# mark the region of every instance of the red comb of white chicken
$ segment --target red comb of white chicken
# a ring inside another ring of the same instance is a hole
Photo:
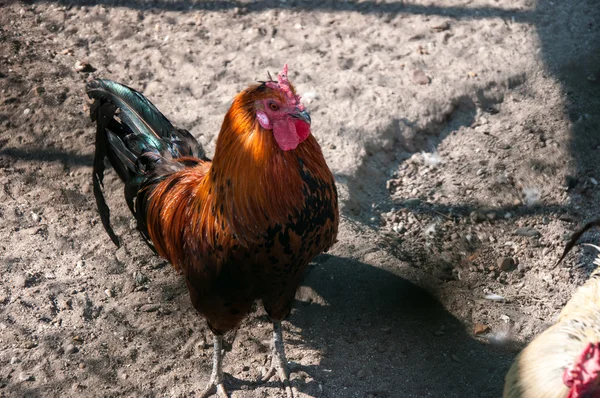
[[[598,377],[600,373],[600,343],[589,343],[580,356],[577,361],[567,368],[563,376],[563,381],[565,385],[571,389],[567,398],[596,397],[600,397],[600,389],[593,391],[594,388],[598,388]]]

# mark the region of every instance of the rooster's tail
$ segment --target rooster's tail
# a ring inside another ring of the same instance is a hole
[[[189,156],[206,160],[203,148],[188,131],[174,127],[160,111],[140,93],[124,85],[108,80],[95,79],[87,84],[86,89],[88,96],[94,100],[90,112],[91,119],[97,123],[96,143],[93,170],[93,188],[102,224],[113,242],[119,247],[119,241],[110,224],[110,213],[103,194],[104,159],[107,158],[125,185],[125,196],[128,207],[138,220],[138,227],[145,223],[136,212],[134,202],[141,185],[145,182],[151,163],[159,163],[163,160]],[[144,228],[140,231],[147,238]]]

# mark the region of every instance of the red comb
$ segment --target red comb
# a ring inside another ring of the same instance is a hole
[[[292,86],[288,79],[288,65],[284,63],[283,69],[279,73],[277,78],[278,82],[268,82],[267,85],[272,88],[277,88],[281,90],[284,94],[291,102],[296,103],[300,110],[304,110],[304,106],[300,103],[301,97],[295,94]]]
[[[563,375],[563,381],[565,385],[571,389],[567,398],[578,398],[583,397],[596,398],[600,398],[600,389],[597,389],[598,385],[598,378],[600,374],[600,343],[594,344],[590,342],[578,359],[570,366],[566,369]]]
[[[281,88],[284,89],[290,90],[290,87],[288,77],[287,78],[288,72],[288,65],[284,64],[282,71],[278,73],[278,82]]]

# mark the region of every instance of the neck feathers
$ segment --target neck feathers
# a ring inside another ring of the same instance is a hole
[[[326,164],[319,145],[311,135],[294,150],[284,151],[279,148],[271,131],[263,129],[256,119],[253,108],[254,101],[245,101],[242,93],[234,101],[224,120],[218,139],[212,166],[202,184],[211,194],[209,200],[214,208],[218,226],[229,230],[241,244],[245,245],[257,239],[272,225],[286,222],[301,211],[305,201],[306,187],[303,177],[307,172],[313,177],[333,184],[333,178]]]

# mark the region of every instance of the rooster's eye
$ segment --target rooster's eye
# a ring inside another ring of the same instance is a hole
[[[274,111],[275,111],[279,110],[279,106],[276,103],[272,102],[269,105],[270,109]]]

